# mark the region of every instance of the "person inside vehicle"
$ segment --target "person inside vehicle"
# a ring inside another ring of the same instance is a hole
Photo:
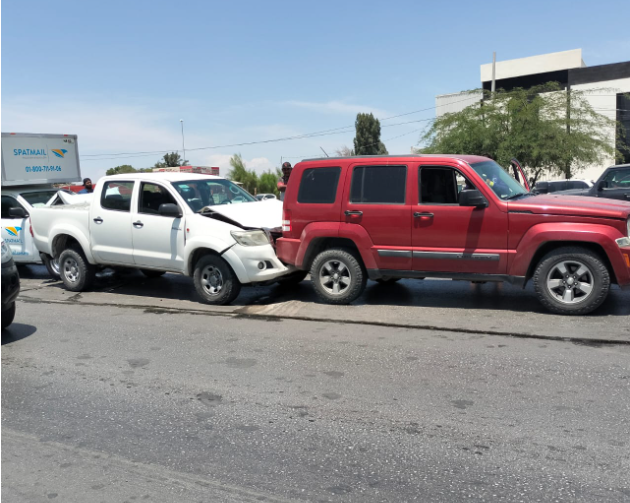
[[[94,188],[92,182],[90,178],[84,178],[83,181],[83,186],[84,188],[77,193],[81,194],[93,193]]]
[[[277,187],[280,194],[280,200],[283,201],[285,194],[287,185],[292,171],[292,165],[288,162],[284,162],[282,165],[282,170],[283,176],[278,180]]]

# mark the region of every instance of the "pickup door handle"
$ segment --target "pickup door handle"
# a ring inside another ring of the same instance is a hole
[[[104,221],[103,220],[101,217],[97,217],[93,219],[94,222],[98,224],[100,224]]]
[[[413,216],[417,218],[425,217],[429,217],[430,218],[434,217],[434,214],[432,213],[414,212]]]
[[[144,224],[140,221],[135,221],[137,222],[133,222],[133,226],[137,228],[142,228]]]
[[[345,213],[345,215],[350,216],[360,216],[364,213],[362,211],[358,211],[346,210]]]

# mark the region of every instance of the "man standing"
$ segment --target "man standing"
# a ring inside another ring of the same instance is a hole
[[[280,194],[280,201],[284,201],[285,194],[287,185],[292,171],[292,165],[288,162],[284,162],[282,165],[282,170],[283,176],[278,180],[277,187]]]
[[[80,191],[77,193],[82,194],[93,193],[93,187],[92,182],[90,178],[86,178],[84,179],[83,180],[83,186],[84,188]]]

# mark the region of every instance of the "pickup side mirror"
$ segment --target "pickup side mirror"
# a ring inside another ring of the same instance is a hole
[[[177,204],[169,203],[165,203],[160,205],[158,211],[159,215],[164,216],[176,218],[182,218],[183,214]]]
[[[549,183],[544,181],[542,181],[537,183],[534,187],[534,191],[539,194],[547,194],[549,191]]]
[[[475,189],[470,189],[466,190],[463,190],[460,192],[458,201],[460,206],[464,206],[480,208],[484,208],[488,206],[488,201],[479,190]]]
[[[9,218],[24,218],[28,217],[28,213],[21,207],[10,207],[8,212],[9,216]]]
[[[600,192],[607,188],[608,188],[608,182],[603,180],[597,183],[597,191]]]

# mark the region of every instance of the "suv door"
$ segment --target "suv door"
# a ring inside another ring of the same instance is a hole
[[[414,271],[478,274],[505,274],[507,270],[507,245],[508,217],[507,212],[498,207],[494,199],[485,194],[489,204],[487,208],[480,208],[460,206],[458,201],[461,190],[478,188],[456,166],[419,163],[416,167],[417,175],[417,191],[414,195],[412,234],[413,264]]]
[[[362,227],[369,236],[372,244],[372,252],[378,268],[382,270],[411,270],[411,224],[410,219],[411,209],[408,191],[408,167],[403,165],[354,164],[347,169],[341,216],[342,225],[357,225]]]
[[[601,180],[606,182],[606,187],[601,190],[595,190],[598,197],[626,200],[630,200],[630,168],[610,169]]]
[[[99,262],[106,264],[117,264],[129,266],[134,266],[133,251],[131,209],[134,185],[133,181],[111,181],[104,182],[99,202],[92,205],[90,212],[91,221],[89,222],[91,247],[92,253]]]
[[[165,186],[158,183],[140,182],[138,192],[136,208],[132,216],[133,257],[136,265],[181,272],[184,268],[184,219],[164,216],[158,213],[161,204],[176,204],[181,208],[172,192]]]
[[[33,261],[37,254],[33,255],[36,251],[28,228],[29,224],[28,216],[24,218],[11,218],[9,215],[9,208],[22,208],[28,215],[28,210],[17,199],[12,196],[6,195],[1,195],[1,204],[2,237],[10,249],[14,257],[15,262]],[[39,261],[38,257],[35,261]]]

